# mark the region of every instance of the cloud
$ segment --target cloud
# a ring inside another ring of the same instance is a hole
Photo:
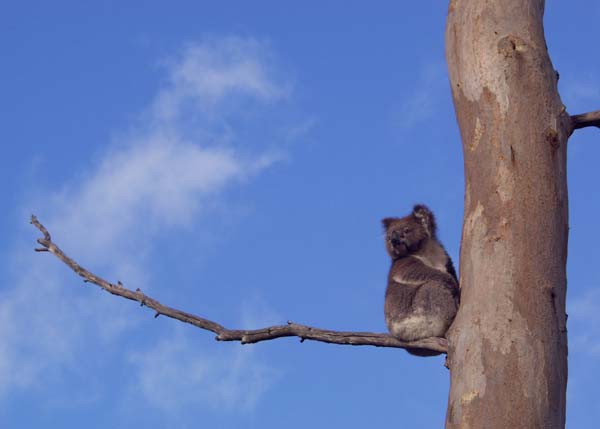
[[[86,251],[94,250],[93,256],[102,256],[102,251],[116,244],[127,233],[131,238],[132,232],[137,232],[137,237],[143,236],[139,230],[162,226],[187,225],[195,218],[207,199],[221,191],[227,186],[256,171],[260,158],[253,160],[241,160],[234,151],[215,148],[210,148],[177,139],[154,135],[141,142],[111,154],[104,159],[90,177],[74,189],[69,189],[55,200],[56,211],[63,213],[53,230],[61,237],[70,237],[69,244],[78,248],[85,247]],[[71,243],[85,238],[85,242]]]
[[[129,362],[136,370],[135,382],[132,387],[132,397],[137,398],[140,394],[155,407],[167,413],[176,415],[187,409],[205,405],[215,409],[226,410],[251,411],[266,392],[282,375],[280,371],[261,361],[253,345],[228,344],[222,346],[228,348],[229,352],[223,352],[223,348],[213,349],[208,354],[197,347],[198,340],[195,332],[188,334],[189,330],[176,326],[172,335],[163,339],[148,349],[129,354]],[[280,323],[282,318],[275,314],[259,294],[255,293],[240,302],[240,325],[251,330]]]
[[[413,91],[409,94],[404,95],[403,101],[397,113],[397,118],[401,127],[406,129],[411,128],[433,117],[438,110],[440,103],[440,99],[446,95],[448,91],[448,81],[445,64],[441,63],[433,63],[423,67]]]
[[[290,86],[277,77],[267,47],[254,40],[229,38],[189,45],[166,63],[168,79],[142,116],[142,121],[110,145],[96,164],[59,190],[44,190],[48,197],[35,198],[25,206],[34,209],[65,250],[81,261],[91,261],[110,279],[123,279],[128,287],[143,286],[147,291],[149,283],[146,273],[151,265],[146,249],[169,228],[194,226],[231,187],[250,179],[279,159],[282,150],[264,147],[251,132],[246,140],[237,138],[238,115],[244,115],[249,104],[258,107],[284,99],[290,95]],[[139,312],[132,315],[130,307],[116,305],[113,298],[88,292],[80,296],[64,287],[77,279],[56,261],[33,253],[30,246],[15,248],[14,262],[22,271],[15,274],[14,286],[3,291],[0,300],[0,397],[14,389],[38,389],[66,373],[85,372],[90,363],[81,356],[100,352],[107,358],[115,355],[116,345],[125,332],[132,330],[143,316]],[[272,373],[245,349],[217,360],[207,357],[192,360],[193,346],[182,336],[160,342],[149,358],[135,352],[132,359],[140,363],[139,385],[149,400],[154,400],[150,393],[158,385],[165,386],[164,403],[175,390],[212,392],[193,401],[211,401],[216,398],[227,403],[251,407],[270,383]],[[189,372],[179,385],[168,379]],[[164,365],[170,358],[179,360],[180,368]],[[185,351],[183,359],[177,351]]]
[[[53,229],[59,233],[70,231],[68,236],[85,237],[85,243],[73,243],[79,251],[90,250],[90,242],[100,250],[112,245],[126,231],[130,231],[143,220],[144,228],[157,225],[185,225],[195,218],[209,198],[234,183],[247,179],[280,159],[281,149],[249,152],[247,140],[237,144],[218,144],[220,140],[231,141],[237,112],[232,112],[232,101],[241,104],[250,101],[257,105],[261,102],[274,102],[289,93],[289,85],[279,82],[269,71],[270,67],[261,59],[268,56],[264,47],[256,41],[236,38],[228,38],[219,42],[214,40],[204,44],[189,44],[183,51],[168,62],[168,80],[152,102],[151,107],[143,116],[144,127],[128,135],[106,154],[89,176],[80,183],[67,187],[54,197],[55,212],[60,214],[61,219]],[[184,119],[190,116],[196,119],[193,127]],[[228,118],[233,123],[223,127]],[[226,100],[230,103],[225,107],[220,105]],[[103,252],[99,251],[92,256],[102,256]],[[84,249],[79,248],[78,244],[86,244]]]
[[[268,62],[268,55],[263,46],[256,41],[236,38],[228,38],[217,42],[188,45],[181,57],[176,59],[176,65],[171,68],[167,87],[160,92],[154,104],[154,112],[162,121],[171,121],[180,115],[187,103],[193,103],[196,108],[205,111],[212,109],[232,96],[248,96],[266,101],[272,101],[287,96],[290,90],[290,86],[275,83]]]
[[[194,346],[194,341],[191,341],[179,331],[174,337],[164,339],[152,348],[130,356],[131,363],[138,369],[133,393],[136,398],[139,392],[151,405],[169,413],[176,413],[184,409],[201,405],[207,405],[216,409],[235,409],[243,411],[250,411],[266,391],[281,376],[279,371],[263,363],[258,359],[252,346],[235,345],[235,349],[228,353],[216,352],[209,354],[204,353]]]

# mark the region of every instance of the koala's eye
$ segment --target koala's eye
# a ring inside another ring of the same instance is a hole
[[[411,232],[411,228],[407,227],[406,226],[403,230],[404,233],[406,234]]]

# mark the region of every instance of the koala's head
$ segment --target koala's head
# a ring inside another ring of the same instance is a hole
[[[385,232],[385,240],[386,250],[392,259],[397,259],[408,255],[418,250],[425,240],[435,236],[436,230],[435,218],[430,210],[425,205],[415,205],[411,214],[402,218],[386,218],[382,220]]]

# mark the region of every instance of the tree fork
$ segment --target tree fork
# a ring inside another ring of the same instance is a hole
[[[446,32],[446,54],[455,109],[461,133],[465,167],[465,207],[460,259],[461,307],[448,334],[451,383],[446,422],[446,428],[563,428],[565,423],[567,368],[567,345],[565,308],[568,225],[568,201],[566,175],[566,146],[568,137],[578,122],[566,113],[557,90],[557,77],[547,52],[543,31],[544,0],[507,0],[503,1],[455,0],[450,2]]]

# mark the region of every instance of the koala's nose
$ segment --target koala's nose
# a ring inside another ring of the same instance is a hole
[[[392,233],[390,242],[391,240],[392,245],[399,245],[404,237],[404,233],[395,231],[395,232]]]

